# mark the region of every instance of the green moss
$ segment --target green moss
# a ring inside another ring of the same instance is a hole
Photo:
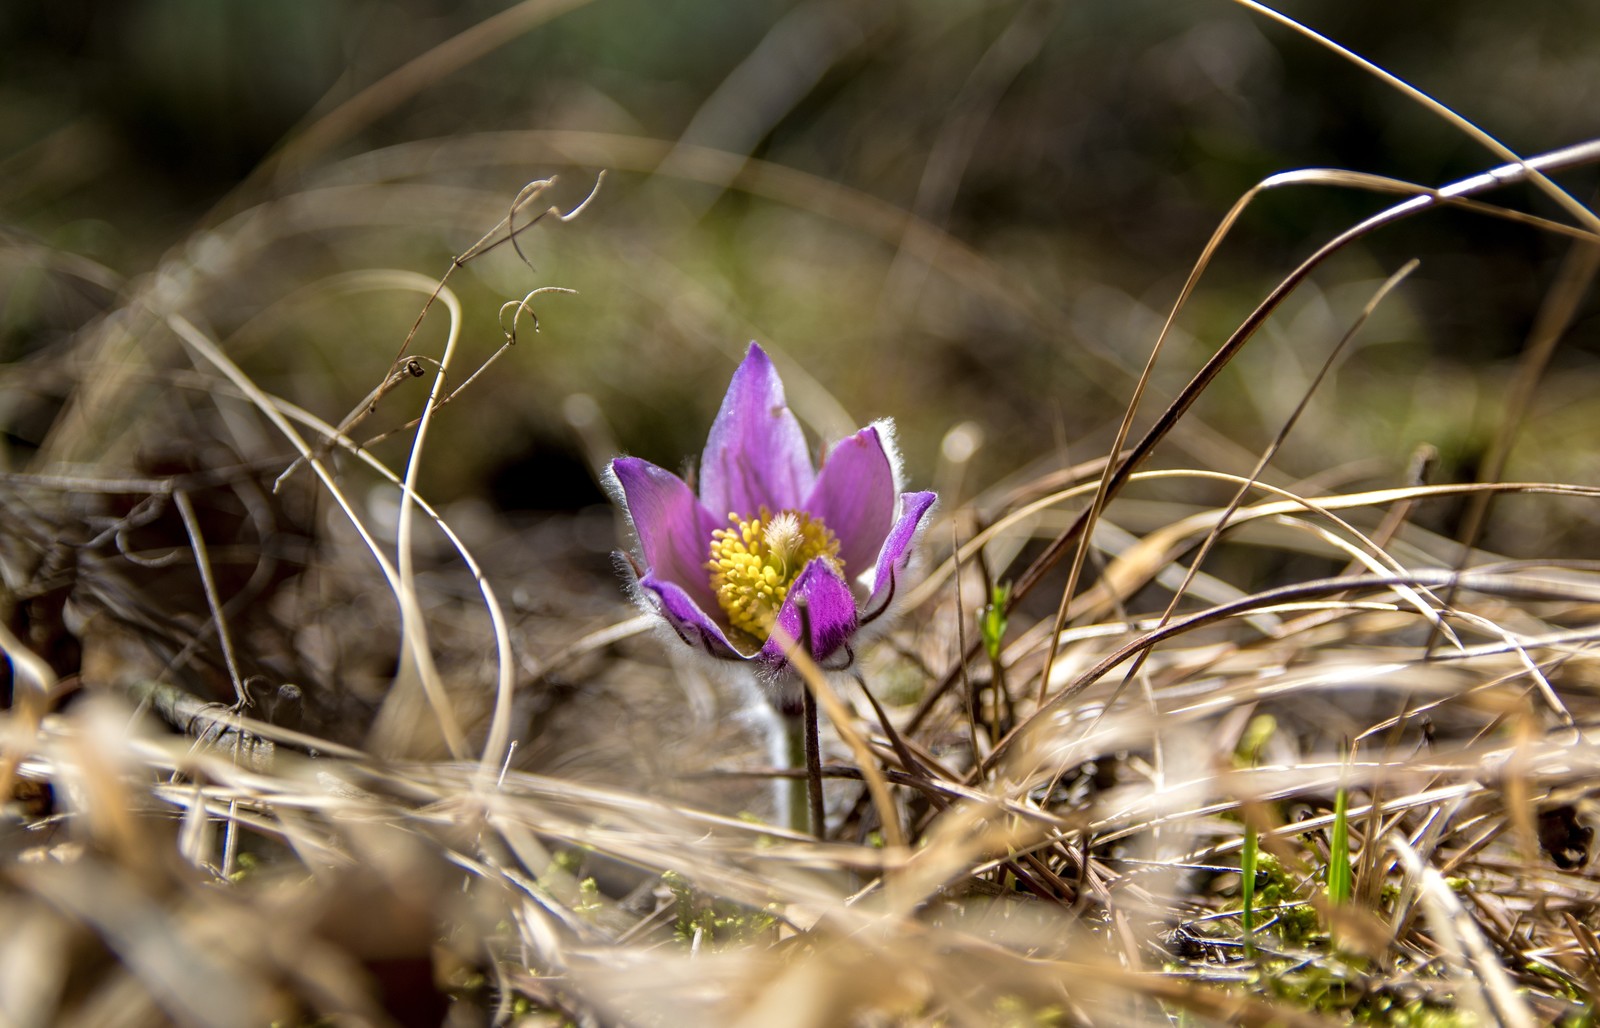
[[[1335,953],[1331,953],[1313,961],[1278,959],[1263,961],[1244,987],[1246,991],[1274,1002],[1332,1018],[1339,1023],[1393,1026],[1397,1028],[1474,1028],[1479,1023],[1470,1012],[1448,1005],[1450,997],[1423,998],[1393,995]]]
[[[583,853],[573,849],[561,849],[552,854],[551,869],[570,875],[576,876],[582,865]]]
[[[1285,943],[1297,946],[1305,945],[1319,935],[1320,923],[1316,909],[1302,897],[1300,886],[1276,857],[1269,853],[1257,853],[1255,864],[1253,908],[1259,916],[1267,913],[1270,929],[1264,924],[1262,928],[1276,933]]]
[[[1403,1001],[1387,996],[1376,996],[1367,998],[1354,1012],[1355,1023],[1390,1026],[1397,1028],[1475,1028],[1479,1023],[1471,1014],[1461,1010],[1427,1003],[1420,999]]]
[[[1316,909],[1308,904],[1298,904],[1281,910],[1277,912],[1277,926],[1279,933],[1286,941],[1301,945],[1309,942],[1320,934],[1320,922]]]
[[[696,889],[680,873],[668,871],[662,875],[662,883],[672,894],[675,906],[674,934],[681,943],[691,946],[698,937],[700,947],[721,948],[748,944],[772,932],[778,921],[772,913],[706,894]]]
[[[259,868],[260,862],[254,853],[247,852],[239,852],[235,859],[236,870],[229,875],[229,882],[238,883],[243,881]]]
[[[574,913],[588,921],[592,921],[599,912],[605,907],[600,894],[596,880],[590,876],[579,881],[578,897],[577,901],[573,906]]]
[[[1068,1023],[1065,1011],[1057,1006],[1033,1007],[1024,998],[1011,995],[1003,995],[996,999],[993,1006],[993,1015],[989,1023],[1006,1028],[1054,1028]]]
[[[1361,994],[1341,967],[1332,961],[1302,965],[1279,960],[1265,963],[1252,979],[1255,991],[1297,1007],[1323,1013],[1350,1013],[1361,998]]]

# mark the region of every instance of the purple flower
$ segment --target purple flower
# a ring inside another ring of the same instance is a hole
[[[709,436],[700,465],[699,497],[682,478],[644,460],[625,456],[612,461],[608,475],[632,522],[644,566],[633,563],[639,603],[659,615],[685,643],[716,658],[751,662],[777,680],[786,663],[774,626],[804,644],[811,657],[828,668],[848,667],[859,630],[884,615],[901,589],[915,541],[936,499],[932,492],[901,492],[890,423],[878,422],[836,443],[814,469],[799,423],[786,404],[783,387],[767,355],[754,342],[733,377]]]

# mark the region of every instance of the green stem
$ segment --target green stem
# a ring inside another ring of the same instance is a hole
[[[1255,956],[1254,938],[1255,920],[1254,916],[1255,882],[1258,864],[1258,837],[1254,827],[1247,823],[1244,832],[1241,859],[1241,887],[1243,942],[1244,954],[1247,959]]]
[[[811,828],[809,785],[807,778],[795,776],[778,779],[779,808],[788,827],[799,833],[810,834]],[[806,721],[802,714],[778,714],[783,743],[780,754],[782,767],[787,770],[806,769]]]

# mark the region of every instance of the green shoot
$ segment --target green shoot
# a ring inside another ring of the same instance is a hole
[[[1336,905],[1348,904],[1352,894],[1352,869],[1349,855],[1348,814],[1348,790],[1342,786],[1336,794],[1333,826],[1332,827],[1326,889],[1329,900]]]
[[[1246,959],[1255,958],[1254,935],[1255,927],[1254,906],[1258,856],[1258,834],[1253,827],[1245,827],[1241,857],[1241,882],[1243,945]]]
[[[1008,620],[1006,612],[1012,585],[1008,582],[992,586],[989,603],[984,607],[979,616],[980,633],[989,659],[993,662],[999,662],[1001,646],[1007,628]]]
[[[1243,835],[1241,855],[1241,888],[1243,944],[1246,958],[1253,959],[1255,955],[1254,939],[1255,921],[1255,885],[1258,868],[1259,838],[1255,828],[1247,820]],[[1271,715],[1261,714],[1252,718],[1241,737],[1235,753],[1236,759],[1243,766],[1254,766],[1259,759],[1260,751],[1276,731],[1277,723]]]

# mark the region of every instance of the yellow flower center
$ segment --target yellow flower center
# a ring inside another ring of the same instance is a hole
[[[764,642],[792,584],[810,560],[825,559],[843,573],[837,557],[839,543],[822,521],[800,511],[783,511],[775,516],[764,506],[757,517],[746,520],[733,513],[728,516],[732,527],[713,531],[707,568],[711,573],[711,586],[731,625]]]

